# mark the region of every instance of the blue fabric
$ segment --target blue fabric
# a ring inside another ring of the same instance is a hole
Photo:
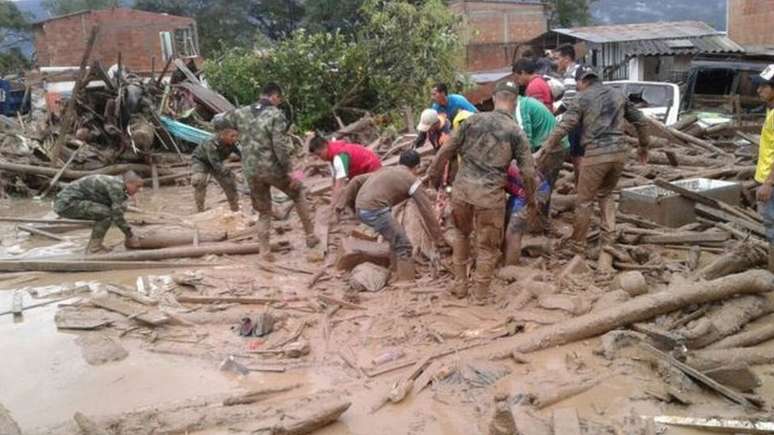
[[[449,121],[453,121],[459,111],[464,110],[476,113],[479,112],[474,105],[467,100],[464,96],[457,94],[449,94],[447,97],[447,105],[442,106],[437,103],[433,103],[432,108],[439,113],[446,113]]]
[[[570,143],[570,155],[574,157],[581,157],[585,155],[585,148],[581,145],[582,129],[579,127],[577,127],[569,132],[568,138]]]
[[[507,204],[507,212],[512,215],[518,213],[526,207],[526,198],[510,195]],[[549,181],[545,180],[538,186],[536,194],[538,204],[542,204],[549,198],[551,191],[551,187]]]
[[[208,141],[209,140],[214,137],[214,134],[177,121],[173,119],[164,116],[160,116],[161,120],[164,127],[170,134],[176,138],[184,140],[198,145]]]
[[[410,258],[412,254],[412,245],[403,228],[393,217],[390,208],[384,208],[380,209],[358,209],[357,213],[361,221],[375,230],[389,243],[396,256],[403,258]]]
[[[763,223],[766,230],[766,236],[769,243],[774,243],[774,196],[773,194],[769,201],[765,203],[761,202],[758,203],[758,210],[763,218]]]

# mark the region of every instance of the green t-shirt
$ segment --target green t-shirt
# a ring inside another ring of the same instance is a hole
[[[533,98],[520,96],[518,102],[515,117],[524,132],[529,139],[531,151],[536,152],[548,137],[558,122],[552,113],[547,109],[543,103]],[[569,142],[566,137],[562,139],[562,147],[565,151],[569,150]]]

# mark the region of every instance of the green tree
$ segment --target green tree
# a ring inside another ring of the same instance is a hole
[[[44,0],[43,4],[47,11],[53,15],[58,16],[86,10],[97,10],[120,6],[120,0]]]
[[[563,27],[584,26],[592,24],[592,19],[590,9],[591,4],[597,0],[549,0],[548,4],[550,15],[550,23],[552,27]]]
[[[347,34],[353,33],[362,22],[364,18],[361,10],[364,0],[310,0],[304,3],[305,11],[304,21],[302,25],[309,31],[326,31],[331,32],[340,31]]]
[[[428,0],[415,4],[406,0],[368,0],[359,11],[363,21],[349,33],[296,31],[288,38],[265,50],[231,49],[204,65],[210,84],[226,96],[243,104],[257,100],[261,85],[273,80],[284,86],[295,123],[301,128],[332,129],[336,127],[335,115],[349,122],[364,112],[387,113],[409,106],[417,109],[427,105],[431,83],[438,81],[454,81],[462,46],[458,36],[459,18],[449,11],[441,0]]]
[[[0,0],[0,51],[6,50],[17,45],[24,40],[28,39],[28,35],[24,33],[27,29],[28,25],[27,21],[14,2],[6,0]]]

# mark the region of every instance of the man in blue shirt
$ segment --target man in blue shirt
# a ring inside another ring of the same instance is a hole
[[[475,106],[468,101],[464,96],[457,94],[448,94],[448,86],[444,83],[439,83],[433,86],[431,94],[432,100],[433,100],[432,109],[439,113],[445,113],[448,120],[454,120],[459,111],[463,110],[475,113],[478,111]]]

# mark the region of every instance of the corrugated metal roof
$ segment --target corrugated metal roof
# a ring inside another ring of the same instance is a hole
[[[621,43],[621,48],[626,56],[642,55],[646,56],[655,55],[698,54],[739,53],[746,51],[742,47],[727,37],[722,35],[712,35],[700,37],[673,39],[645,40],[624,42]],[[690,41],[690,45],[685,43]]]
[[[593,43],[603,43],[633,41],[663,39],[683,39],[695,37],[721,34],[719,32],[704,22],[696,21],[680,21],[678,22],[664,22],[601,26],[582,27],[567,29],[553,29],[555,32]]]

